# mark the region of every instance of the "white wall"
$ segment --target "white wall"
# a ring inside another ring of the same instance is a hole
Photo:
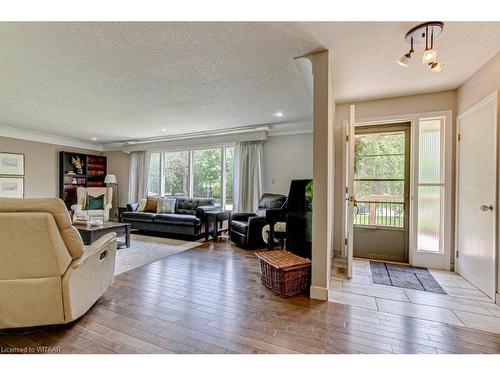
[[[487,96],[500,88],[500,51],[484,65],[457,89],[457,108],[458,114],[462,113],[466,110],[474,105]]]
[[[282,195],[288,195],[291,179],[312,178],[313,170],[312,160],[313,154],[313,133],[277,136],[269,137],[267,142],[263,145],[264,169],[264,192],[284,194]]]

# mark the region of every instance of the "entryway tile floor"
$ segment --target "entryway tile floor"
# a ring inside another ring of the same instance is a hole
[[[500,333],[500,306],[496,305],[491,299],[455,272],[429,269],[430,273],[446,292],[447,295],[396,287],[374,284],[371,276],[369,260],[363,259],[353,259],[353,277],[348,280],[343,272],[333,267],[329,293],[329,301],[353,306],[357,308],[380,312],[384,315],[396,315],[412,317],[420,319],[482,330],[494,333]]]

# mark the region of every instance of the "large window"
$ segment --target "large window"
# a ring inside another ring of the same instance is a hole
[[[234,147],[224,147],[167,152],[157,152],[151,154],[148,194],[157,195],[175,195],[197,197],[208,197],[213,198],[226,209],[232,209],[233,201],[233,165]]]
[[[417,250],[431,252],[443,252],[443,237],[444,191],[445,187],[444,178],[444,119],[438,118],[436,119],[423,119],[419,121],[418,183],[417,188],[418,201],[417,236]]]

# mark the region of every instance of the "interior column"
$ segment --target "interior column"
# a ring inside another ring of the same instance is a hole
[[[333,133],[335,105],[333,86],[332,54],[328,51],[322,51],[306,56],[312,62],[313,82],[313,176],[313,213],[312,248],[312,279],[310,291],[311,298],[323,300],[327,300],[331,269],[331,264],[333,253],[333,208],[334,186],[333,182],[334,154],[334,137]]]

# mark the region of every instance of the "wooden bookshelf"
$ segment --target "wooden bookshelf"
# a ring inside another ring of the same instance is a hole
[[[103,156],[78,153],[66,152],[62,151],[59,156],[60,160],[59,175],[59,195],[64,201],[69,209],[77,200],[76,191],[77,187],[105,187],[104,179],[107,173],[107,158]],[[84,163],[80,171],[72,162],[72,158],[78,159]]]

